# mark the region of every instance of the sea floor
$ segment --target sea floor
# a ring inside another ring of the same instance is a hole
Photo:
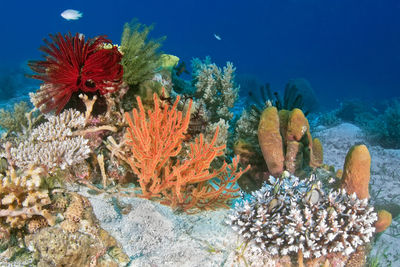
[[[88,197],[93,207],[95,214],[100,221],[101,226],[120,242],[131,260],[130,266],[245,266],[243,262],[234,264],[240,244],[232,230],[225,222],[230,212],[229,210],[212,211],[194,215],[176,214],[168,207],[147,200],[135,198],[119,198],[120,204],[130,208],[126,214],[121,214],[115,206],[115,199],[108,198],[104,195],[92,195],[88,193],[86,188],[76,186],[75,190]],[[320,138],[324,149],[324,162],[335,167],[336,170],[342,168],[347,151],[354,144],[363,143],[368,146],[372,159],[370,188],[371,202],[374,206],[385,208],[392,212],[394,219],[391,227],[378,237],[373,246],[371,255],[379,258],[380,266],[400,266],[400,226],[398,213],[400,212],[399,200],[400,196],[400,150],[386,149],[368,144],[359,128],[351,124],[345,123],[331,128],[318,128],[312,135]]]

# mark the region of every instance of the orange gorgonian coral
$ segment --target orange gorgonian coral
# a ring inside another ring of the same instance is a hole
[[[157,198],[164,204],[187,211],[194,208],[203,209],[210,209],[218,207],[228,207],[229,200],[236,197],[239,189],[235,184],[242,174],[249,169],[249,165],[245,170],[238,169],[238,157],[234,158],[231,165],[224,163],[220,169],[214,169],[210,167],[212,161],[218,156],[223,155],[224,146],[215,147],[218,132],[217,128],[213,139],[209,144],[205,143],[202,134],[192,145],[187,159],[180,161],[177,157],[181,150],[190,119],[191,100],[189,104],[188,111],[183,118],[182,111],[177,111],[179,96],[171,108],[166,102],[160,107],[159,98],[154,93],[154,110],[147,110],[147,116],[139,96],[137,99],[139,110],[133,109],[133,120],[129,113],[125,113],[128,124],[126,138],[132,154],[128,161],[133,171],[137,175],[141,190],[141,196],[148,199]]]
[[[104,94],[112,92],[116,90],[122,81],[123,69],[120,63],[122,56],[117,47],[113,46],[111,41],[102,36],[85,40],[84,36],[78,33],[73,36],[70,33],[63,36],[59,33],[55,35],[50,35],[52,42],[45,39],[46,46],[42,46],[40,50],[45,53],[43,61],[30,61],[28,64],[37,74],[30,76],[44,82],[34,96],[35,101],[35,106],[41,108],[42,112],[47,112],[55,110],[57,115],[68,102],[74,92],[97,92]]]

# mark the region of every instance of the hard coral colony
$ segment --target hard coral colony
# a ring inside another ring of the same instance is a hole
[[[112,45],[111,41],[102,36],[85,40],[84,36],[78,33],[73,36],[70,33],[63,36],[59,33],[50,36],[53,42],[44,39],[47,46],[42,46],[41,49],[45,54],[45,61],[30,61],[29,65],[33,71],[38,73],[31,76],[44,82],[41,86],[40,90],[33,96],[33,100],[36,107],[40,107],[42,112],[48,112],[54,110],[58,114],[68,102],[74,92],[98,92],[103,95],[117,90],[119,85],[122,81],[123,70],[122,65],[119,64],[122,58],[122,54],[118,51],[118,48]]]

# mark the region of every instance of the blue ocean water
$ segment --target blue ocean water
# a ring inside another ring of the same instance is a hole
[[[24,70],[27,60],[39,59],[41,54],[38,50],[49,33],[81,32],[90,37],[106,34],[115,43],[119,43],[123,24],[134,18],[145,24],[156,24],[151,37],[168,36],[162,47],[163,52],[176,55],[188,63],[194,57],[204,58],[208,54],[220,67],[230,60],[236,66],[238,75],[249,75],[256,78],[260,83],[270,82],[272,88],[283,89],[288,80],[294,78],[305,78],[310,82],[323,107],[334,107],[340,101],[351,98],[360,98],[367,101],[392,98],[399,96],[400,82],[400,0],[339,0],[331,1],[309,0],[282,0],[220,1],[214,0],[192,1],[156,1],[112,0],[84,1],[80,0],[58,1],[44,0],[40,1],[1,1],[0,38],[3,48],[0,58],[1,86],[6,87],[4,76],[14,75],[12,70]],[[75,21],[68,21],[59,16],[64,9],[75,9],[83,12],[83,17]],[[3,89],[1,98],[5,99],[19,93],[12,90],[22,88],[21,82],[32,85],[35,81],[23,80],[6,90]],[[220,36],[221,40],[215,39],[214,34]]]

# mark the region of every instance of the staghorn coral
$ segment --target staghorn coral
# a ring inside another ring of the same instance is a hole
[[[139,109],[133,109],[133,121],[127,112],[126,117],[129,124],[126,138],[132,154],[127,160],[134,173],[137,175],[141,190],[141,196],[147,198],[160,198],[162,203],[188,211],[195,208],[202,209],[208,209],[218,207],[228,207],[227,203],[230,199],[235,197],[238,190],[235,186],[236,180],[249,168],[238,170],[238,158],[234,159],[231,166],[224,162],[223,166],[219,169],[210,170],[210,165],[216,156],[222,155],[224,146],[215,146],[218,133],[217,129],[212,140],[209,144],[205,143],[202,135],[195,140],[186,159],[181,161],[173,159],[181,153],[182,143],[190,121],[190,111],[183,117],[182,113],[176,110],[179,100],[179,96],[171,108],[166,102],[160,107],[158,97],[154,93],[154,111],[145,112],[140,97],[137,97]],[[191,110],[192,101],[190,101],[188,110]]]
[[[123,70],[120,64],[122,56],[117,47],[113,46],[111,41],[102,36],[85,40],[84,36],[78,33],[73,36],[70,33],[63,35],[59,33],[55,35],[50,35],[52,42],[45,40],[46,46],[42,46],[40,50],[45,53],[45,61],[30,61],[28,64],[33,71],[38,73],[30,77],[43,81],[43,83],[40,88],[35,94],[31,94],[31,99],[35,106],[40,108],[42,112],[48,112],[54,110],[58,114],[69,101],[73,93],[80,91],[87,92],[98,92],[103,95],[117,90],[122,80]]]
[[[0,173],[0,200],[1,198],[0,220],[11,227],[20,229],[28,223],[30,230],[36,227],[48,225],[54,225],[55,221],[54,217],[46,207],[51,203],[48,189],[43,188],[43,178],[45,174],[44,168],[31,166],[25,170],[11,170],[10,173],[4,176]],[[41,221],[40,225],[33,226],[32,220],[40,220],[40,218],[44,218],[47,222]]]
[[[233,213],[227,223],[241,236],[246,243],[251,243],[250,249],[266,255],[281,257],[287,255],[296,255],[300,258],[308,259],[310,264],[314,259],[341,257],[342,254],[347,258],[359,248],[370,241],[375,230],[374,223],[377,219],[377,214],[373,211],[373,207],[368,206],[368,199],[359,200],[354,193],[350,195],[343,189],[325,193],[320,182],[316,182],[312,176],[308,179],[302,180],[285,172],[281,179],[270,178],[271,185],[266,184],[258,191],[253,192],[251,200],[245,202],[241,205],[237,204]]]
[[[121,49],[123,56],[121,63],[124,68],[123,80],[130,86],[136,86],[147,80],[151,80],[156,72],[162,65],[162,54],[158,50],[165,37],[160,38],[156,40],[147,41],[148,35],[153,28],[153,26],[146,26],[141,24],[134,19],[131,23],[125,23],[121,40]]]
[[[10,152],[12,160],[17,167],[24,168],[30,165],[45,166],[49,172],[55,172],[58,168],[63,169],[81,162],[89,156],[90,149],[87,143],[89,141],[81,136],[77,136],[74,131],[85,126],[85,117],[76,110],[70,109],[65,111],[57,116],[53,115],[46,115],[47,122],[41,124],[37,127],[33,129],[27,140],[22,141],[15,147],[11,147]]]

